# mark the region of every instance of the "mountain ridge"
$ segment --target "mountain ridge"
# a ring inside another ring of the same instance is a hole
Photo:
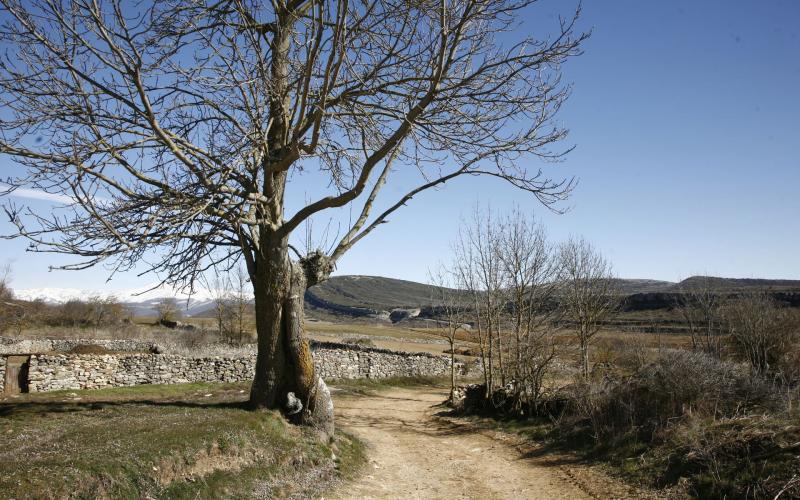
[[[422,307],[435,302],[436,288],[432,285],[402,279],[363,275],[344,275],[332,277],[328,280],[309,289],[306,293],[306,303],[313,308],[327,309],[335,313],[357,316],[379,315],[394,309],[406,309]],[[14,290],[15,297],[22,300],[32,300],[41,299],[50,304],[59,304],[75,298],[84,300],[90,297],[108,298],[113,297],[128,307],[137,315],[154,314],[156,303],[165,298],[176,298],[188,316],[205,316],[213,306],[215,292],[207,289],[197,289],[192,295],[150,285],[126,290],[95,290],[51,287]],[[617,278],[617,287],[623,295],[676,293],[707,285],[718,291],[733,292],[751,289],[769,289],[779,291],[800,291],[800,280],[774,280],[751,278],[726,278],[703,276],[693,276],[676,283],[662,280]]]

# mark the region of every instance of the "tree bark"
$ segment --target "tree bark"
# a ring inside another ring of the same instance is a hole
[[[450,342],[450,390],[449,399],[452,403],[454,397],[455,379],[455,352],[454,354],[455,346],[455,335],[451,333]]]
[[[288,246],[284,240],[256,258],[255,271],[251,277],[254,286],[256,327],[258,335],[258,349],[254,379],[250,395],[250,406],[255,409],[263,408],[281,410],[291,422],[312,426],[323,441],[329,441],[334,435],[333,406],[329,390],[324,382],[316,373],[310,348],[303,326],[303,300],[308,281],[302,264],[291,262],[288,256]]]
[[[580,344],[581,356],[581,362],[582,372],[584,379],[588,381],[590,377],[589,360],[589,348],[588,341],[582,336]]]

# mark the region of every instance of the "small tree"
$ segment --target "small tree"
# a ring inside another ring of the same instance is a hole
[[[232,288],[231,303],[233,326],[232,332],[235,342],[240,344],[244,342],[248,335],[249,299],[252,295],[248,277],[245,271],[241,266],[237,266],[232,277]]]
[[[430,309],[437,312],[435,320],[438,327],[448,341],[450,356],[450,387],[449,400],[453,401],[456,375],[455,351],[458,331],[463,328],[464,304],[464,293],[455,289],[452,270],[441,266],[434,272],[429,271],[429,283],[434,286]]]
[[[677,305],[689,328],[693,349],[701,350],[717,357],[721,357],[722,353],[723,307],[725,299],[713,285],[712,278],[705,276],[694,278],[681,286],[680,293],[677,297]]]
[[[231,286],[230,280],[215,270],[215,276],[211,287],[214,306],[214,311],[218,332],[221,337],[226,337],[227,327],[232,307],[230,302]]]
[[[173,297],[164,297],[157,303],[155,307],[157,314],[157,321],[160,323],[176,322],[182,317],[181,310],[176,299]]]
[[[495,374],[500,376],[501,384],[505,385],[505,377],[501,323],[507,299],[505,293],[503,267],[499,257],[501,240],[501,221],[489,210],[484,210],[476,204],[469,220],[462,225],[454,248],[455,260],[455,281],[471,296],[471,305],[478,338],[486,389],[486,398],[489,399],[494,390]]]
[[[124,319],[128,316],[128,312],[124,306],[113,296],[106,297],[96,296],[92,296],[87,299],[87,313],[88,323],[95,329],[120,323]]]
[[[504,219],[498,256],[503,267],[505,278],[504,288],[508,291],[510,302],[509,308],[510,326],[513,336],[509,351],[512,355],[510,362],[518,394],[518,402],[536,406],[542,391],[545,377],[555,356],[553,336],[564,310],[557,303],[559,263],[556,253],[548,241],[545,229],[534,217],[526,217],[515,209]]]
[[[90,324],[91,318],[90,310],[87,303],[77,298],[72,298],[57,307],[55,322],[61,326],[84,327]]]
[[[582,238],[572,238],[559,246],[560,272],[560,281],[563,288],[561,298],[565,307],[566,317],[576,331],[580,350],[582,374],[586,380],[590,377],[589,350],[593,337],[600,331],[604,323],[613,317],[617,312],[619,301],[611,265],[588,241]]]
[[[26,311],[23,305],[14,300],[14,295],[10,285],[12,274],[11,264],[5,264],[0,269],[0,334],[12,329],[18,336],[26,323]]]
[[[11,265],[8,263],[0,267],[0,301],[7,302],[14,299],[13,292],[10,286],[12,275]]]
[[[727,302],[722,311],[734,345],[741,356],[749,362],[753,371],[758,374],[765,374],[780,363],[787,352],[791,349],[798,338],[800,324],[797,313],[787,308],[779,307],[774,298],[767,291],[758,291],[743,294]]]
[[[234,270],[222,276],[218,274],[214,281],[214,310],[219,332],[222,337],[233,343],[242,344],[248,335],[249,315],[250,303],[249,299],[252,295],[247,274],[241,266],[237,266]]]

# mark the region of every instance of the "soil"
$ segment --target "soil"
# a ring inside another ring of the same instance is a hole
[[[433,498],[526,499],[645,498],[653,496],[650,492],[640,491],[613,478],[573,457],[545,452],[529,444],[524,445],[511,436],[493,431],[483,431],[459,420],[436,415],[445,409],[438,405],[446,398],[446,390],[432,387],[394,388],[368,395],[334,394],[338,425],[367,442],[369,460],[366,471],[355,482],[346,484],[332,494],[335,499]]]

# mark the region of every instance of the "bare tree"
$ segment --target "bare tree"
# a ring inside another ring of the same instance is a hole
[[[166,297],[159,300],[155,307],[157,314],[157,321],[163,324],[178,321],[181,317],[181,311],[177,300],[172,297]]]
[[[800,335],[800,315],[786,308],[779,307],[774,298],[767,291],[758,291],[743,294],[727,302],[723,308],[726,325],[736,348],[750,364],[753,371],[758,374],[765,374],[778,364]]]
[[[41,216],[9,203],[5,208],[18,233],[32,241],[33,250],[79,255],[84,259],[62,268],[82,269],[105,261],[121,271],[144,265],[165,283],[191,288],[200,272],[244,258],[255,292],[258,356],[250,397],[252,407],[283,408],[291,391],[305,406],[293,418],[316,426],[322,436],[333,433],[332,407],[327,389],[316,375],[302,325],[304,289],[326,279],[342,255],[416,195],[461,176],[483,175],[502,179],[550,206],[569,195],[573,182],[550,178],[528,164],[530,158],[556,159],[569,150],[552,149],[567,133],[552,120],[570,92],[560,81],[560,64],[578,53],[585,34],[575,32],[576,14],[560,21],[552,35],[540,39],[518,36],[513,29],[535,1],[479,0],[427,2],[400,0],[222,0],[213,2],[180,0],[128,4],[121,0],[0,0],[3,12],[0,40],[5,49],[0,60],[0,152],[13,158],[25,173],[9,180],[11,189],[24,186],[64,197],[65,205],[55,216]],[[310,217],[340,208],[358,215],[328,250],[290,257],[290,237]],[[328,191],[292,212],[286,209],[287,185],[310,181]],[[396,166],[418,175],[419,183],[397,199],[383,197]]]
[[[476,203],[469,219],[462,224],[454,249],[456,264],[455,274],[460,287],[468,291],[471,296],[486,386],[486,398],[490,397],[494,389],[495,375],[500,375],[501,384],[505,384],[505,375],[502,353],[503,349],[501,323],[503,310],[506,306],[503,267],[499,257],[502,231],[501,221],[492,212],[490,208],[484,209]]]
[[[10,284],[12,277],[12,271],[10,263],[5,263],[0,269],[0,301],[6,302],[12,300],[14,296]]]
[[[245,342],[249,334],[250,314],[250,297],[252,297],[252,291],[247,273],[240,265],[223,274],[216,273],[213,283],[213,296],[215,317],[220,335],[232,343],[241,344]]]
[[[586,240],[582,238],[571,238],[559,246],[560,271],[560,280],[563,290],[562,300],[566,309],[566,318],[575,329],[580,349],[582,373],[587,380],[590,376],[589,351],[593,337],[600,331],[604,323],[617,312],[619,301],[615,288],[615,281],[610,263]]]
[[[241,266],[237,266],[232,275],[232,287],[231,302],[233,317],[232,331],[234,340],[240,344],[244,342],[248,335],[249,297],[252,296],[249,285],[249,280],[246,272]]]
[[[19,334],[24,324],[25,310],[23,306],[14,301],[14,295],[10,285],[12,277],[12,270],[10,262],[0,266],[0,334],[12,328]]]
[[[545,229],[534,217],[527,218],[518,210],[514,210],[505,219],[502,229],[499,257],[503,266],[506,282],[505,287],[510,296],[510,328],[513,334],[513,343],[508,350],[512,355],[512,374],[518,393],[517,402],[525,401],[535,406],[539,401],[545,377],[555,356],[554,334],[564,309],[557,304],[559,262],[556,253],[548,241]]]
[[[491,393],[492,379],[490,365],[487,358],[486,337],[485,339],[482,317],[483,306],[482,291],[480,287],[475,252],[473,248],[464,237],[462,229],[453,247],[454,253],[454,267],[453,271],[455,283],[467,295],[474,326],[473,331],[477,336],[481,366],[487,398]]]
[[[722,321],[723,317],[722,308],[726,298],[714,287],[712,278],[705,276],[692,278],[689,283],[681,286],[680,293],[677,297],[677,305],[689,328],[693,349],[702,350],[719,358],[722,354],[722,335],[723,328]]]
[[[87,320],[90,326],[92,326],[95,332],[99,328],[119,323],[124,319],[129,316],[128,312],[124,306],[118,302],[117,298],[113,296],[106,297],[98,296],[91,296],[86,300],[87,314]]]
[[[214,313],[219,335],[224,338],[227,337],[228,327],[233,307],[231,303],[231,283],[227,276],[216,272],[211,288],[212,290],[212,298],[214,305]]]
[[[465,293],[456,289],[453,271],[456,266],[449,268],[441,265],[436,271],[429,271],[429,281],[433,288],[433,296],[431,302],[431,309],[437,311],[436,324],[447,340],[449,345],[450,359],[450,386],[449,401],[453,401],[455,388],[456,370],[455,352],[458,332],[464,328],[465,303],[464,303]]]

